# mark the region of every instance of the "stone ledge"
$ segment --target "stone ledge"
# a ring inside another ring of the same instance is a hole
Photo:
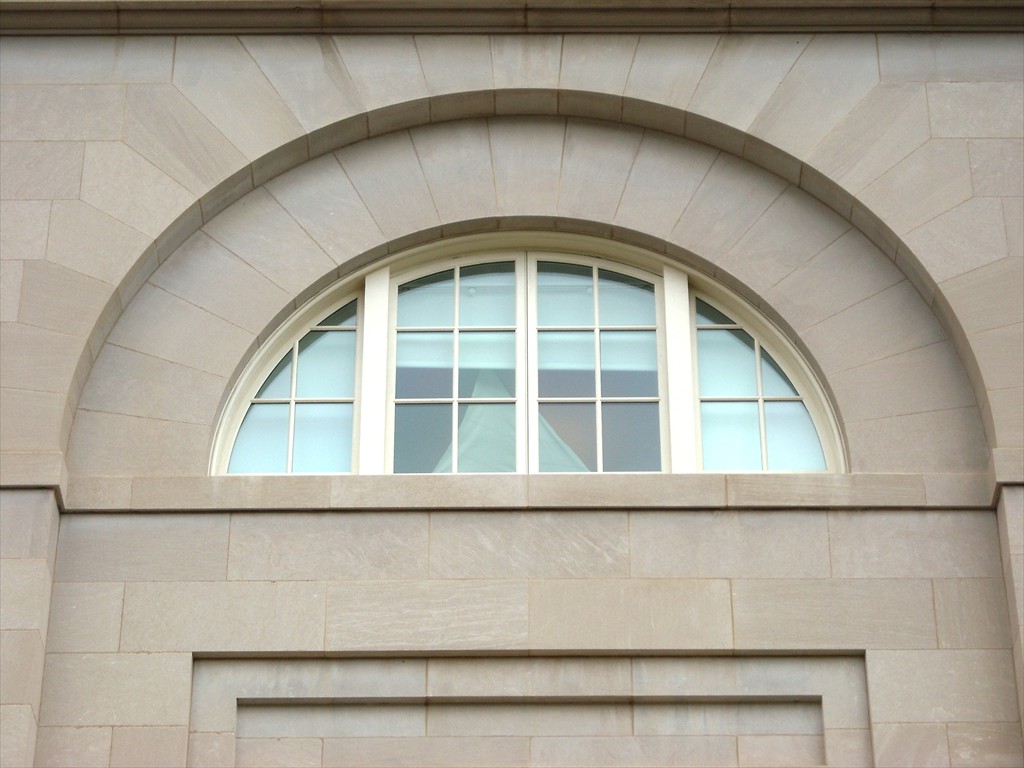
[[[1016,0],[834,0],[822,3],[799,0],[542,0],[483,0],[468,8],[457,0],[160,0],[6,0],[0,3],[0,34],[14,34],[361,33],[454,33],[677,32],[930,31],[1018,31],[1024,29],[1024,7]]]
[[[996,486],[989,474],[778,474],[734,475],[712,474],[613,474],[609,475],[485,475],[445,476],[415,475],[128,477],[73,477],[63,512],[99,512],[293,510],[365,511],[370,510],[528,510],[759,509],[993,509]]]

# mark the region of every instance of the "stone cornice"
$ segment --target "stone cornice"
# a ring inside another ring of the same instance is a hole
[[[553,33],[630,32],[841,32],[1024,31],[1024,2],[1020,0],[478,0],[199,0],[0,0],[0,35],[95,34],[386,33]]]

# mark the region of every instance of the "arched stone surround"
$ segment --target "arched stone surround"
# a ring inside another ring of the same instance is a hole
[[[117,56],[143,63],[124,92],[121,143],[108,130],[90,126],[78,136],[87,140],[79,196],[84,203],[55,204],[50,237],[84,227],[102,235],[106,266],[87,280],[74,269],[97,270],[57,254],[72,273],[42,274],[37,280],[64,280],[84,296],[75,333],[55,333],[46,320],[7,324],[7,349],[16,359],[25,348],[46,359],[40,370],[21,371],[9,386],[6,472],[9,484],[31,475],[59,478],[58,460],[95,354],[125,305],[163,257],[220,210],[263,181],[326,150],[398,129],[461,117],[529,113],[594,118],[665,130],[728,150],[797,184],[850,220],[896,262],[941,319],[971,378],[999,475],[1014,476],[1020,438],[1019,375],[1006,370],[999,344],[1015,343],[1022,325],[1014,319],[959,321],[984,306],[1005,306],[1021,261],[1012,256],[1020,235],[1011,199],[973,198],[968,137],[991,135],[990,126],[958,125],[934,104],[966,97],[952,83],[962,70],[987,83],[980,97],[998,99],[1015,78],[1012,35],[991,37],[993,56],[970,62],[948,41],[940,65],[908,38],[867,35],[693,36],[683,48],[669,36],[377,37],[183,38],[176,42],[122,40],[114,57],[112,40],[77,40],[61,54],[94,66],[94,82],[118,82]],[[56,84],[69,81],[59,61],[40,65],[19,54],[17,40],[5,40],[7,82]],[[983,247],[948,272],[950,230],[963,242],[1006,243],[1008,257]],[[826,85],[841,74],[845,86],[840,94]],[[927,104],[929,88],[942,97]]]
[[[362,141],[283,173],[226,208],[162,262],[125,309],[100,352],[82,396],[70,441],[69,466],[73,476],[193,476],[207,473],[210,440],[223,402],[240,368],[285,315],[326,285],[383,255],[460,233],[524,229],[566,230],[640,244],[703,271],[741,293],[779,323],[817,365],[845,428],[852,471],[930,473],[984,471],[988,456],[970,384],[944,331],[907,277],[856,228],[801,189],[741,158],[696,142],[630,126],[558,117],[496,117],[433,124]]]

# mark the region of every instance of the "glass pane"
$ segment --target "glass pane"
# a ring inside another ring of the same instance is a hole
[[[459,396],[477,398],[507,398],[515,396],[515,332],[463,332],[459,338]]]
[[[458,472],[514,472],[516,468],[516,439],[515,406],[511,404],[464,404],[459,407],[458,446]]]
[[[351,398],[354,394],[356,337],[354,332],[322,332],[312,331],[300,340],[299,345],[296,396],[300,398]]]
[[[577,472],[596,471],[596,405],[591,403],[580,404],[556,403],[539,405],[539,464],[541,472]]]
[[[396,384],[396,398],[452,398],[453,354],[453,333],[448,332],[432,333],[398,333]]]
[[[657,403],[604,403],[602,409],[603,471],[657,471],[661,469],[660,445],[660,427]]]
[[[593,332],[539,332],[538,337],[539,397],[591,397],[595,395],[595,361]]]
[[[249,407],[235,440],[228,468],[229,473],[255,474],[260,473],[285,473],[287,466],[287,452],[289,421],[289,404],[254,404]]]
[[[516,322],[515,301],[515,278],[514,263],[510,262],[463,267],[460,271],[460,284],[459,323],[461,327],[502,326],[514,326]]]
[[[593,272],[591,267],[585,266],[547,262],[540,262],[538,266],[537,291],[538,325],[543,326],[592,326],[594,321]]]
[[[448,270],[408,282],[398,288],[397,322],[399,327],[449,327],[454,325],[454,270]]]
[[[601,379],[603,396],[658,396],[658,386],[656,336],[654,331],[602,331],[600,335],[601,351]]]
[[[651,283],[610,271],[599,270],[599,324],[603,326],[626,326],[630,325],[651,326],[656,324],[655,312],[654,287]]]
[[[257,393],[256,398],[289,398],[291,391],[291,370],[292,352],[290,348],[265,381]]]
[[[698,325],[731,325],[735,322],[728,317],[698,298],[696,301],[696,321]]]
[[[318,326],[325,327],[339,327],[344,326],[351,327],[356,325],[357,313],[357,301],[352,301],[343,307],[337,310],[319,323]]]
[[[743,330],[702,330],[697,333],[698,345],[699,387],[701,397],[714,397],[757,396],[757,388],[753,338]]]
[[[352,404],[304,404],[296,404],[293,449],[292,472],[328,473],[351,472],[352,424]]]
[[[394,468],[395,473],[434,473],[451,471],[451,443],[452,439],[451,404],[401,404],[396,406],[394,443],[395,447]]]
[[[765,406],[765,415],[768,461],[768,469],[772,471],[822,471],[826,469],[825,460],[815,428],[807,409],[802,402],[767,402]]]
[[[704,471],[758,471],[762,470],[760,435],[757,402],[712,402],[701,404],[703,467]]]
[[[762,389],[764,396],[770,397],[775,396],[797,396],[797,392],[783,371],[768,353],[762,349],[761,353],[762,363]]]

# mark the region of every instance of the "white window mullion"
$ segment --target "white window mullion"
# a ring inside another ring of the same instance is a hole
[[[364,288],[362,340],[362,357],[359,376],[358,419],[358,473],[363,474],[384,474],[387,463],[387,430],[383,427],[387,423],[388,393],[389,305],[391,292],[389,267],[384,267],[367,275]]]
[[[670,457],[669,471],[676,473],[691,473],[697,471],[695,410],[693,376],[693,362],[694,352],[692,343],[690,302],[687,275],[681,271],[665,266],[663,278],[664,302],[665,368],[667,395],[662,402],[668,410]]]

